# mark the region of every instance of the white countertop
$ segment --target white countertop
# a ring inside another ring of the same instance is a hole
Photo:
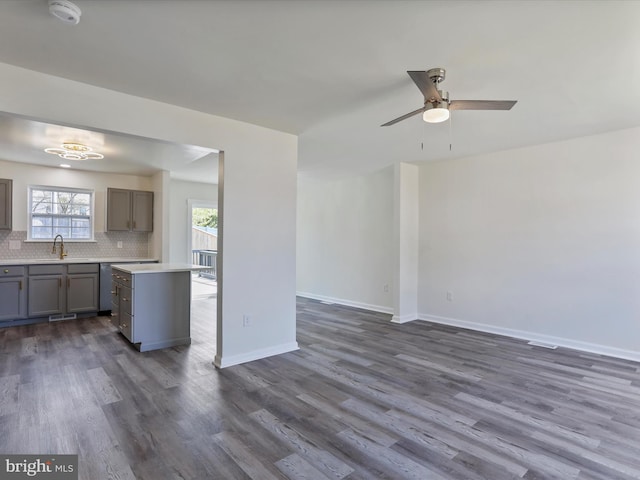
[[[62,264],[87,263],[107,263],[112,264],[117,263],[140,262],[157,262],[157,259],[149,258],[111,257],[113,258],[80,258],[66,257],[63,261],[53,255],[49,258],[39,259],[26,259],[6,260],[0,259],[0,265],[28,265],[51,264],[61,263]]]
[[[185,263],[149,263],[145,264],[126,264],[122,265],[113,263],[112,268],[131,274],[138,274],[161,273],[174,272],[191,271],[206,270],[212,268],[209,266],[204,266]]]

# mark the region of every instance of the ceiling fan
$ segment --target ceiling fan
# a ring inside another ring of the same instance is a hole
[[[509,110],[514,106],[517,101],[513,101],[501,100],[497,101],[491,100],[450,100],[448,92],[438,89],[439,85],[445,78],[446,71],[442,68],[435,68],[425,71],[406,71],[424,96],[424,106],[418,109],[401,116],[380,126],[390,126],[420,113],[423,113],[423,118],[425,122],[434,123],[442,122],[448,119],[450,110]]]

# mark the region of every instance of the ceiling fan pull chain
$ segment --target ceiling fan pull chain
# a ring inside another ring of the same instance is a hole
[[[449,127],[450,143],[449,147],[450,153],[452,150],[452,119],[451,117],[453,116],[449,116]]]

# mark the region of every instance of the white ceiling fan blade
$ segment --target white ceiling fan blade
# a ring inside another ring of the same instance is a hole
[[[450,110],[510,110],[518,101],[509,101],[503,100],[499,101],[485,100],[455,100],[450,102],[449,107]]]

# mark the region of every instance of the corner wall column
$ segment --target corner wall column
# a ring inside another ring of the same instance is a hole
[[[418,286],[419,210],[419,166],[405,163],[399,163],[394,166],[394,252],[395,257],[394,262],[393,303],[394,313],[391,321],[398,324],[418,319]]]

